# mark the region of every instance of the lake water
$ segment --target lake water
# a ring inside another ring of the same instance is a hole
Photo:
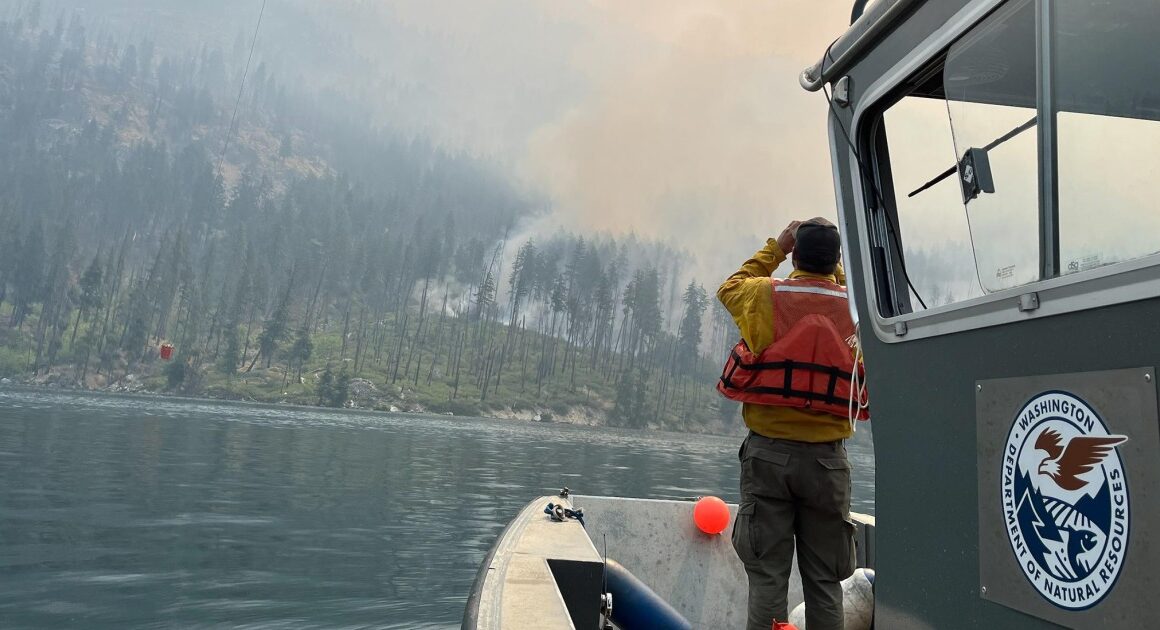
[[[502,527],[529,499],[567,486],[578,493],[667,498],[713,494],[737,500],[737,438],[645,433],[491,420],[335,412],[185,401],[0,389],[0,628],[381,628],[404,629],[457,628],[477,567]],[[855,469],[854,509],[873,512],[873,462],[868,440],[861,437],[849,446]]]

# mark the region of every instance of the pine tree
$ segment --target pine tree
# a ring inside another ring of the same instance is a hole
[[[266,320],[264,327],[258,338],[258,351],[247,370],[251,370],[260,357],[264,357],[267,370],[271,366],[278,344],[285,339],[288,327],[290,291],[288,287],[271,317]]]
[[[318,399],[318,405],[323,406],[335,406],[331,404],[334,395],[335,378],[330,366],[328,365],[319,377],[318,383],[316,387],[316,392]]]
[[[144,281],[139,279],[133,282],[125,315],[125,321],[119,346],[130,354],[132,362],[136,361],[141,355],[148,341],[149,314],[151,310]]]
[[[166,377],[168,389],[171,391],[179,390],[185,382],[187,375],[191,368],[188,362],[182,357],[177,357],[167,363],[163,371]]]
[[[310,358],[313,352],[313,345],[309,329],[304,326],[299,329],[294,343],[289,352],[288,358],[291,365],[296,367],[296,379],[300,380],[303,367]]]
[[[11,325],[18,328],[22,325],[33,305],[41,299],[42,295],[45,270],[45,247],[43,229],[40,221],[36,219],[24,238],[12,277],[12,285],[14,289],[13,302],[14,306],[11,318]]]
[[[509,295],[510,309],[509,322],[515,322],[523,302],[527,298],[533,287],[534,281],[534,268],[537,255],[537,250],[533,240],[529,240],[518,250],[509,275]]]
[[[349,389],[351,378],[350,374],[344,369],[337,374],[333,372],[332,368],[328,365],[320,376],[316,391],[318,398],[318,405],[337,408],[344,407],[349,397]]]
[[[77,335],[82,319],[90,317],[101,308],[103,299],[103,268],[99,256],[95,256],[80,279],[80,294],[77,314],[73,332],[70,341],[70,348],[75,346]]]
[[[484,275],[475,295],[476,310],[475,315],[475,319],[479,320],[483,319],[483,315],[488,308],[494,303],[496,288],[495,280],[492,271],[489,269]]]
[[[612,414],[612,418],[617,426],[632,428],[647,428],[648,405],[646,401],[648,390],[646,376],[642,371],[628,374],[621,378],[618,384]]]
[[[704,313],[708,305],[708,297],[705,289],[694,281],[690,281],[685,290],[682,299],[684,310],[678,332],[678,355],[676,363],[684,373],[688,373],[695,364],[699,355],[699,349],[702,339],[702,329]]]
[[[241,361],[241,354],[242,350],[239,335],[238,326],[227,326],[222,332],[224,339],[224,346],[218,357],[217,366],[219,372],[231,377],[236,374],[239,365]]]

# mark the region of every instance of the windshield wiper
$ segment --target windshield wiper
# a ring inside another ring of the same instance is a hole
[[[983,151],[988,151],[1013,138],[1036,125],[1037,117],[1034,117],[1006,133],[982,148]],[[913,197],[919,193],[928,189],[954,174],[958,171],[959,166],[955,165],[935,177],[907,195],[908,198]]]

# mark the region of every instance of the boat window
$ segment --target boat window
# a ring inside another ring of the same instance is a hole
[[[943,73],[943,85],[959,169],[956,184],[962,189],[958,207],[969,223],[979,281],[985,291],[991,292],[1032,282],[1039,278],[1039,188],[1037,168],[1035,8],[1033,1],[1008,3],[949,48]]]
[[[909,96],[899,101],[884,113],[883,120],[890,150],[890,162],[903,257],[908,275],[919,295],[912,294],[910,302],[916,310],[922,308],[918,296],[930,308],[982,295],[973,260],[970,230],[964,213],[957,177],[945,177],[917,195],[909,195],[932,177],[932,165],[955,164],[955,151],[945,103],[941,100]]]
[[[1160,211],[1155,210],[1153,174],[1160,170],[1160,65],[1151,54],[1160,5],[1157,0],[1078,1],[1009,0],[964,33],[895,88],[861,132],[874,168],[865,174],[878,180],[867,200],[871,259],[880,314],[891,317],[960,301],[1117,262],[1160,254]]]
[[[950,304],[1038,279],[1039,263],[1035,47],[1035,15],[1032,1],[1011,2],[963,35],[945,54],[908,80],[902,97],[885,110],[873,141],[877,146],[880,179],[889,194],[883,197],[896,216],[900,243],[878,235],[876,244],[902,250],[876,259],[880,295],[896,295],[909,278],[910,299],[879,300],[880,313],[889,316]]]
[[[1053,75],[1056,85],[1060,273],[1064,275],[1115,262],[1142,257],[1160,251],[1160,217],[1155,196],[1156,173],[1160,171],[1160,68],[1153,56],[1155,25],[1160,24],[1160,3],[1155,0],[1120,0],[1099,3],[1072,1],[1055,3]]]

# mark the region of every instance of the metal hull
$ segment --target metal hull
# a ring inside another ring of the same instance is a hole
[[[591,562],[602,566],[606,545],[608,558],[617,560],[698,628],[732,628],[745,626],[747,590],[746,574],[730,543],[732,527],[716,537],[701,533],[692,522],[693,502],[586,496],[544,496],[531,501],[505,528],[482,565],[466,607],[463,628],[473,630],[504,630],[554,628],[596,629],[599,619],[599,598],[585,600],[583,611],[566,604],[571,592],[584,592],[583,567]],[[873,567],[873,517],[855,514],[853,518],[860,525],[857,540],[860,566]],[[556,522],[543,512],[546,504],[563,502],[583,509],[585,526],[572,519]],[[791,608],[803,601],[796,563],[792,573],[789,597]],[[731,515],[735,515],[737,505],[730,505]]]

